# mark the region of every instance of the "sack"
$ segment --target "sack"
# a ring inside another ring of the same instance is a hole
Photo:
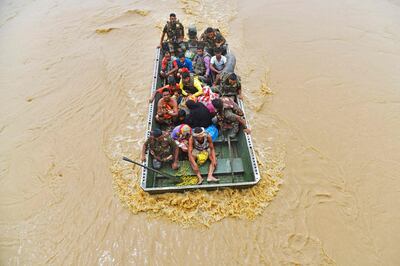
[[[213,124],[211,125],[210,126],[206,128],[207,133],[211,136],[213,143],[218,137],[218,131],[217,127]]]
[[[207,160],[209,155],[207,151],[205,150],[203,151],[202,151],[198,154],[197,159],[196,161],[198,165],[203,165]]]

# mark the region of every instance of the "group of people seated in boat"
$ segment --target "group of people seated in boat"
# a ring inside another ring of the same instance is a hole
[[[189,40],[184,42],[184,26],[176,19],[176,15],[172,13],[163,30],[160,44],[163,56],[159,75],[165,85],[154,91],[149,100],[150,104],[157,98],[155,114],[156,129],[152,130],[142,149],[142,161],[145,161],[148,149],[152,157],[152,168],[159,169],[165,163],[170,163],[173,170],[179,169],[179,157],[187,157],[194,172],[198,178],[198,185],[203,182],[199,166],[210,160],[207,178],[207,182],[216,182],[220,180],[212,175],[217,166],[218,161],[213,142],[221,135],[227,138],[234,138],[238,133],[240,129],[249,134],[250,130],[246,125],[243,111],[237,103],[237,98],[242,99],[242,91],[240,77],[232,71],[230,72],[225,69],[228,59],[222,54],[226,54],[226,40],[217,29],[207,28],[198,40],[196,31],[194,27],[189,28]],[[166,34],[167,40],[163,42]],[[196,51],[195,55],[190,51]],[[158,93],[162,97],[157,97]]]

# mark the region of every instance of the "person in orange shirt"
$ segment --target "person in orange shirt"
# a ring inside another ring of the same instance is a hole
[[[158,101],[157,108],[157,113],[155,117],[156,121],[160,124],[165,124],[163,125],[171,126],[173,123],[178,114],[178,108],[177,101],[173,98],[171,97],[170,92],[168,88],[164,88],[162,92],[162,98]]]
[[[177,84],[173,76],[169,76],[168,79],[168,84],[160,88],[153,92],[153,93],[149,99],[149,103],[151,103],[153,102],[156,95],[158,93],[162,94],[162,93],[165,88],[169,90],[171,97],[173,97],[176,99],[178,99],[181,90],[178,82]]]

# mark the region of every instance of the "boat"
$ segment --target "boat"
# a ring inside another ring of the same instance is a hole
[[[151,193],[180,192],[197,189],[204,189],[211,190],[227,188],[244,188],[253,186],[259,182],[260,176],[251,136],[241,129],[236,137],[232,139],[220,135],[214,142],[218,163],[213,176],[219,179],[219,183],[208,183],[205,179],[202,184],[186,184],[181,180],[185,176],[195,176],[194,172],[192,171],[188,160],[179,162],[181,169],[173,170],[169,164],[164,164],[162,168],[157,172],[150,170],[152,162],[152,157],[147,150],[146,160],[142,169],[141,178],[141,186],[144,191]],[[154,66],[152,80],[151,93],[163,85],[162,80],[158,74],[161,70],[162,50],[158,47],[155,53]],[[155,117],[157,108],[157,102],[162,97],[158,94],[153,102],[149,105],[148,110],[147,129],[145,135],[146,140],[150,136],[150,132],[158,127]],[[228,49],[227,57],[230,70],[234,70],[236,60],[234,55]],[[209,164],[209,159],[204,165],[199,166],[202,176],[207,176]],[[243,100],[237,99],[237,103],[242,110],[245,111]]]

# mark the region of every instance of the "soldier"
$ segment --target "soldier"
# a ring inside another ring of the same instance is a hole
[[[162,98],[158,101],[157,108],[157,113],[155,117],[156,121],[160,124],[164,124],[170,127],[173,123],[178,114],[178,108],[177,101],[173,98],[171,96],[169,88],[164,88],[162,91]]]
[[[197,46],[198,37],[197,36],[197,29],[195,25],[189,25],[188,30],[188,35],[189,41],[188,39],[189,44],[191,42]]]
[[[214,49],[218,47],[221,47],[223,55],[224,54],[226,54],[226,41],[218,29],[214,29],[210,27],[209,26],[201,36],[201,41],[205,42],[207,52],[211,55],[214,55]]]
[[[219,85],[213,88],[222,96],[236,96],[236,95],[241,99],[243,99],[242,93],[241,80],[239,76],[232,72],[222,72],[216,81],[217,85],[219,82]]]
[[[188,153],[189,161],[191,165],[193,170],[198,178],[198,184],[201,184],[203,181],[198,165],[203,165],[209,158],[211,162],[209,166],[208,174],[207,179],[208,182],[215,182],[220,181],[212,175],[217,165],[217,160],[214,147],[211,136],[207,134],[207,133],[203,127],[197,127],[192,130],[192,135],[189,139],[188,149]]]
[[[186,48],[185,56],[191,60],[193,60],[193,59],[196,54],[196,50],[198,46],[199,40],[198,42],[197,31],[195,25],[189,25],[188,30],[188,39],[187,44],[185,48]]]
[[[171,167],[175,170],[179,168],[178,161],[179,148],[173,140],[169,136],[165,136],[160,129],[156,129],[150,133],[150,137],[147,139],[142,148],[141,160],[144,162],[146,159],[146,152],[149,148],[150,153],[153,157],[152,164],[154,169],[159,169],[162,167],[162,163],[167,162],[172,162]]]
[[[170,19],[166,24],[163,29],[159,47],[162,47],[165,35],[167,35],[168,47],[168,48],[172,55],[175,55],[176,50],[183,49],[181,46],[183,45],[184,33],[184,28],[182,24],[176,18],[176,14],[172,13],[170,15]]]
[[[208,53],[204,52],[204,48],[203,46],[199,46],[198,48],[197,46],[197,53],[193,60],[193,65],[194,73],[198,76],[199,80],[205,83],[209,82],[210,70],[210,57]]]
[[[232,138],[236,136],[239,130],[239,125],[242,125],[243,131],[249,134],[251,132],[249,128],[247,128],[246,122],[244,118],[244,113],[240,108],[231,98],[227,97],[220,97],[222,98],[212,100],[212,104],[217,112],[216,116],[213,118],[213,122],[219,125],[221,131],[227,132],[228,136]]]

